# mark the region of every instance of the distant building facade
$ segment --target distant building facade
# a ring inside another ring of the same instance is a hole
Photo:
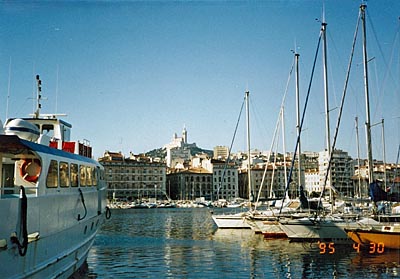
[[[229,148],[226,146],[215,146],[213,150],[213,159],[222,160],[227,160],[229,155]]]
[[[166,167],[165,163],[153,162],[149,158],[142,156],[135,156],[131,155],[129,158],[125,158],[121,153],[105,151],[103,158],[99,158],[99,162],[105,167],[105,179],[108,185],[108,199],[138,200],[142,199],[153,198],[157,195],[161,198],[161,195],[165,197],[166,191]]]
[[[327,176],[328,165],[330,156],[326,150],[319,152],[319,167],[320,183],[321,189],[325,188],[328,192],[332,185],[337,191],[346,196],[353,196],[354,192],[352,177],[354,173],[354,168],[352,159],[347,152],[340,150],[334,150],[330,165],[331,177]]]
[[[212,175],[213,174],[201,167],[195,167],[197,168],[179,169],[171,169],[167,176],[168,191],[171,199],[176,200],[195,200],[200,198],[204,198],[206,200],[212,200]]]

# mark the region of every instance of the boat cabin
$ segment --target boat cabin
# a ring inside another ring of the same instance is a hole
[[[98,182],[102,175],[103,170],[100,164],[91,158],[92,154],[92,149],[87,142],[78,142],[70,141],[70,131],[72,126],[68,123],[59,119],[54,114],[49,116],[38,118],[27,118],[9,119],[5,124],[3,131],[0,131],[0,183],[1,195],[12,194],[18,193],[19,186],[23,186],[27,189],[27,194],[33,194],[38,195],[61,189],[66,190],[70,187],[94,187],[98,186]]]

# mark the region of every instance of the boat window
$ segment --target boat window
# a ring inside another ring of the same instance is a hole
[[[78,169],[78,165],[73,163],[70,165],[71,179],[71,186],[73,187],[77,187],[79,182]]]
[[[51,160],[48,171],[46,182],[47,187],[51,188],[55,188],[58,187],[58,162],[55,160]]]
[[[92,184],[92,167],[87,166],[86,169],[86,184],[87,186],[91,186]]]
[[[97,168],[93,168],[93,185],[96,186],[97,186],[98,182],[97,184],[98,176],[98,170]]]
[[[60,162],[59,166],[60,184],[61,187],[69,187],[70,183],[69,170],[69,166],[67,162]]]
[[[82,186],[86,186],[86,167],[82,165],[80,167],[80,184],[81,188]]]
[[[51,124],[45,124],[43,125],[42,126],[42,134],[46,135],[50,137],[53,137],[54,135],[54,126]]]

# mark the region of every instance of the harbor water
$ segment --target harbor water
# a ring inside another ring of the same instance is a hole
[[[229,209],[189,208],[156,208],[152,209],[124,209],[112,210],[112,217],[104,225],[96,238],[87,260],[87,268],[78,276],[85,278],[400,278],[400,258],[399,251],[358,251],[351,246],[327,245],[323,251],[318,244],[302,243],[291,243],[286,239],[264,239],[262,235],[255,234],[250,230],[218,230],[211,217],[212,212],[218,214]]]

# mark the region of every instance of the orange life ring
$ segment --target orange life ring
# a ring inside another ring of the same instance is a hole
[[[35,182],[37,181],[41,171],[41,167],[40,162],[38,159],[30,159],[26,160],[23,160],[23,162],[21,165],[20,170],[20,174],[23,179],[29,182]]]

